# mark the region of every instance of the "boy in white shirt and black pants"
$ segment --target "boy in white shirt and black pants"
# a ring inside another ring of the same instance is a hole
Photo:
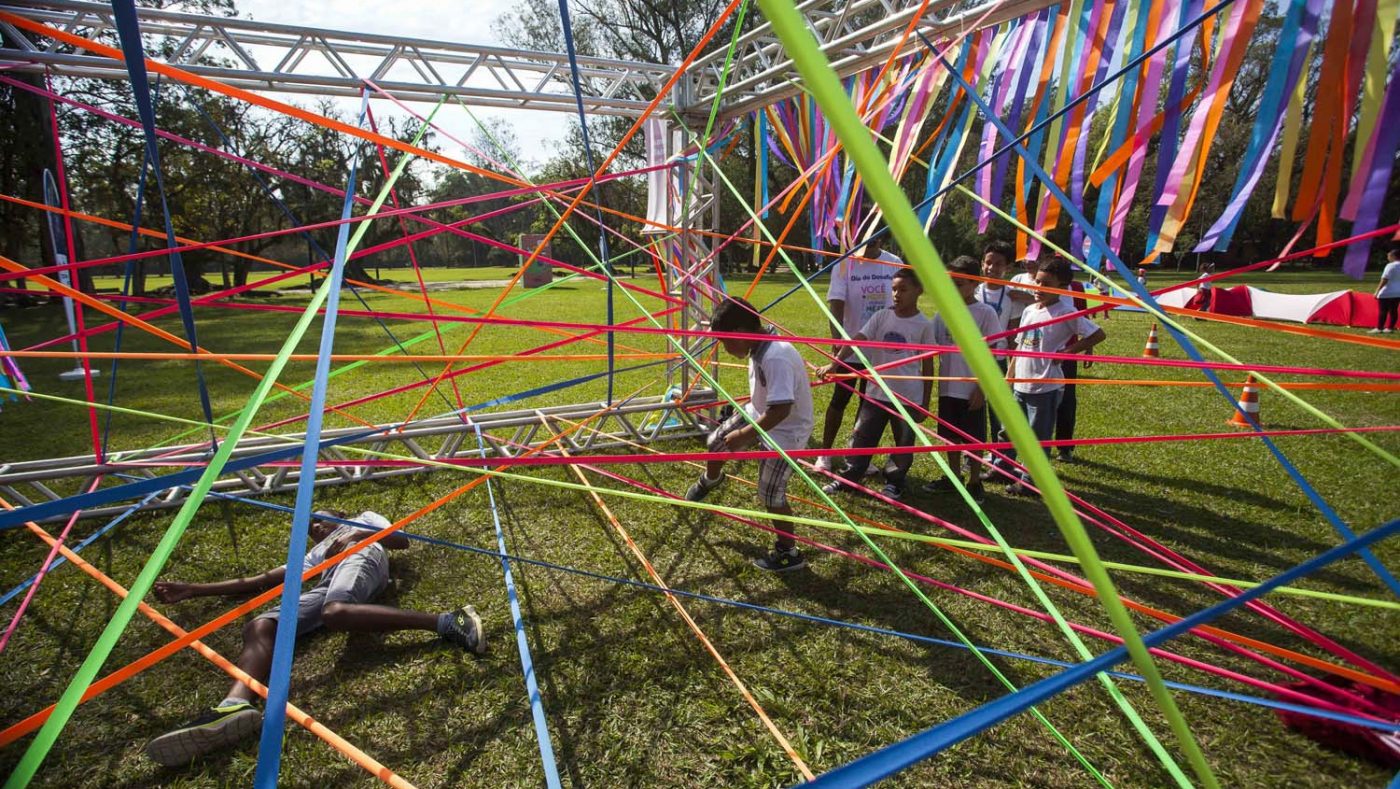
[[[938,434],[950,443],[982,442],[986,437],[987,420],[984,396],[977,381],[949,380],[973,377],[970,368],[961,353],[954,351],[940,354],[938,414],[940,423]],[[1003,323],[995,308],[980,300],[978,295],[984,286],[973,280],[954,277],[954,283],[983,337],[1003,332]],[[972,498],[980,504],[985,498],[980,470],[974,458],[969,458],[970,473],[967,487]],[[975,275],[979,272],[979,262],[970,256],[961,256],[949,263],[948,270],[956,274]],[[941,313],[933,318],[933,342],[937,345],[956,345]],[[951,479],[944,478],[925,486],[924,490],[931,493],[951,493],[957,490]],[[963,452],[953,452],[946,457],[953,475],[961,475]],[[985,257],[980,269],[986,271]]]
[[[919,311],[918,302],[922,287],[915,273],[909,269],[900,269],[895,274],[891,289],[894,306],[877,312],[851,339],[917,345],[932,345],[932,323]],[[916,422],[922,422],[930,405],[933,364],[931,357],[891,367],[884,365],[918,355],[918,349],[875,348],[866,352],[868,357],[881,371],[891,392],[902,399]],[[851,442],[852,448],[877,447],[888,424],[898,447],[908,447],[914,444],[914,431],[894,409],[883,389],[871,385],[869,394],[860,406]],[[913,454],[895,453],[885,471],[884,496],[897,500],[902,497],[906,478],[913,461]],[[860,480],[870,466],[871,455],[853,455],[841,473],[843,480]],[[827,376],[844,368],[843,360],[854,352],[850,346],[842,346],[836,360],[822,370],[822,375]],[[842,491],[847,485],[839,479],[823,487],[828,494]],[[908,407],[908,403],[918,403],[919,410]]]
[[[1087,318],[1080,317],[1040,326],[1075,311],[1072,304],[1066,304],[1058,294],[1038,289],[1035,293],[1036,301],[1022,313],[1016,350],[1023,352],[1063,353],[1072,354],[1088,351],[1106,338],[1103,330]],[[1021,379],[1012,385],[1016,396],[1039,441],[1052,440],[1056,422],[1057,410],[1064,390],[1062,365],[1057,359],[1017,356],[1009,364],[1008,379]],[[1034,283],[1044,287],[1065,289],[1073,275],[1068,261],[1056,258],[1040,264]],[[1027,485],[1029,478],[1023,471],[1020,481],[1007,486],[1007,493],[1013,495],[1034,495]],[[1007,448],[1005,454],[1014,460],[1015,450]]]
[[[975,296],[976,301],[989,307],[995,312],[999,320],[999,327],[995,333],[1002,333],[1013,328],[1021,313],[1031,300],[1030,294],[1008,286],[983,282],[976,285]],[[981,277],[998,280],[1005,280],[1014,260],[1014,247],[1008,242],[999,240],[988,243],[985,248],[981,264]],[[983,409],[990,428],[985,431],[986,436],[998,437],[1002,429],[1000,421],[990,409]],[[1008,340],[1004,338],[993,342],[990,347],[994,350],[1001,350],[1008,347]],[[997,363],[1004,375],[1007,369],[1008,361],[1006,357],[998,356]]]

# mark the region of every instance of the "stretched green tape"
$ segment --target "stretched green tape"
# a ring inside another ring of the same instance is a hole
[[[1169,692],[1155,664],[1045,454],[948,275],[936,250],[924,234],[902,190],[889,174],[884,159],[842,91],[840,83],[792,3],[785,0],[758,0],[765,14],[866,183],[867,190],[883,210],[891,231],[925,284],[993,408],[1001,418],[1018,455],[1039,488],[1055,522],[1081,564],[1113,623],[1201,782],[1212,788],[1219,784]]]

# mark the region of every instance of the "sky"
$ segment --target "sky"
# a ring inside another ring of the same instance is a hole
[[[507,0],[314,0],[235,0],[240,16],[267,22],[490,46],[505,45],[491,31],[491,21],[515,5]],[[501,118],[512,125],[525,158],[539,165],[552,154],[552,143],[562,138],[565,124],[577,123],[576,116],[552,112],[518,111],[483,108],[475,111],[479,117]],[[471,140],[475,124],[462,109],[450,103],[439,111],[434,123],[458,139]],[[386,101],[371,102],[377,120],[389,115],[408,116]],[[280,100],[307,106],[317,99],[307,94],[270,94]],[[462,155],[459,146],[439,134],[435,142],[448,155]],[[352,116],[358,112],[358,99],[335,99],[342,112]],[[425,116],[432,108],[431,103],[409,105]]]

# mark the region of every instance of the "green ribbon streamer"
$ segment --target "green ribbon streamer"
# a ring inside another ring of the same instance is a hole
[[[1108,615],[1172,729],[1200,781],[1211,788],[1219,785],[1204,755],[1164,683],[1114,585],[1022,411],[1018,407],[993,358],[948,275],[936,250],[925,236],[902,190],[888,173],[885,161],[841,89],[840,83],[793,5],[785,0],[758,0],[765,14],[864,179],[867,190],[884,211],[890,229],[928,289],[993,408],[1002,419],[1011,440],[1038,487],[1056,523],[1096,590]]]

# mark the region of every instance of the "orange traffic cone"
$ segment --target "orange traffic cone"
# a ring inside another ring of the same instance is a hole
[[[1144,350],[1142,356],[1145,358],[1159,358],[1159,348],[1157,330],[1155,322],[1151,326]]]
[[[1250,428],[1251,424],[1241,412],[1247,413],[1261,426],[1258,390],[1252,375],[1248,375],[1242,391],[1241,398],[1238,402],[1238,409],[1233,413],[1227,424],[1242,428]]]

